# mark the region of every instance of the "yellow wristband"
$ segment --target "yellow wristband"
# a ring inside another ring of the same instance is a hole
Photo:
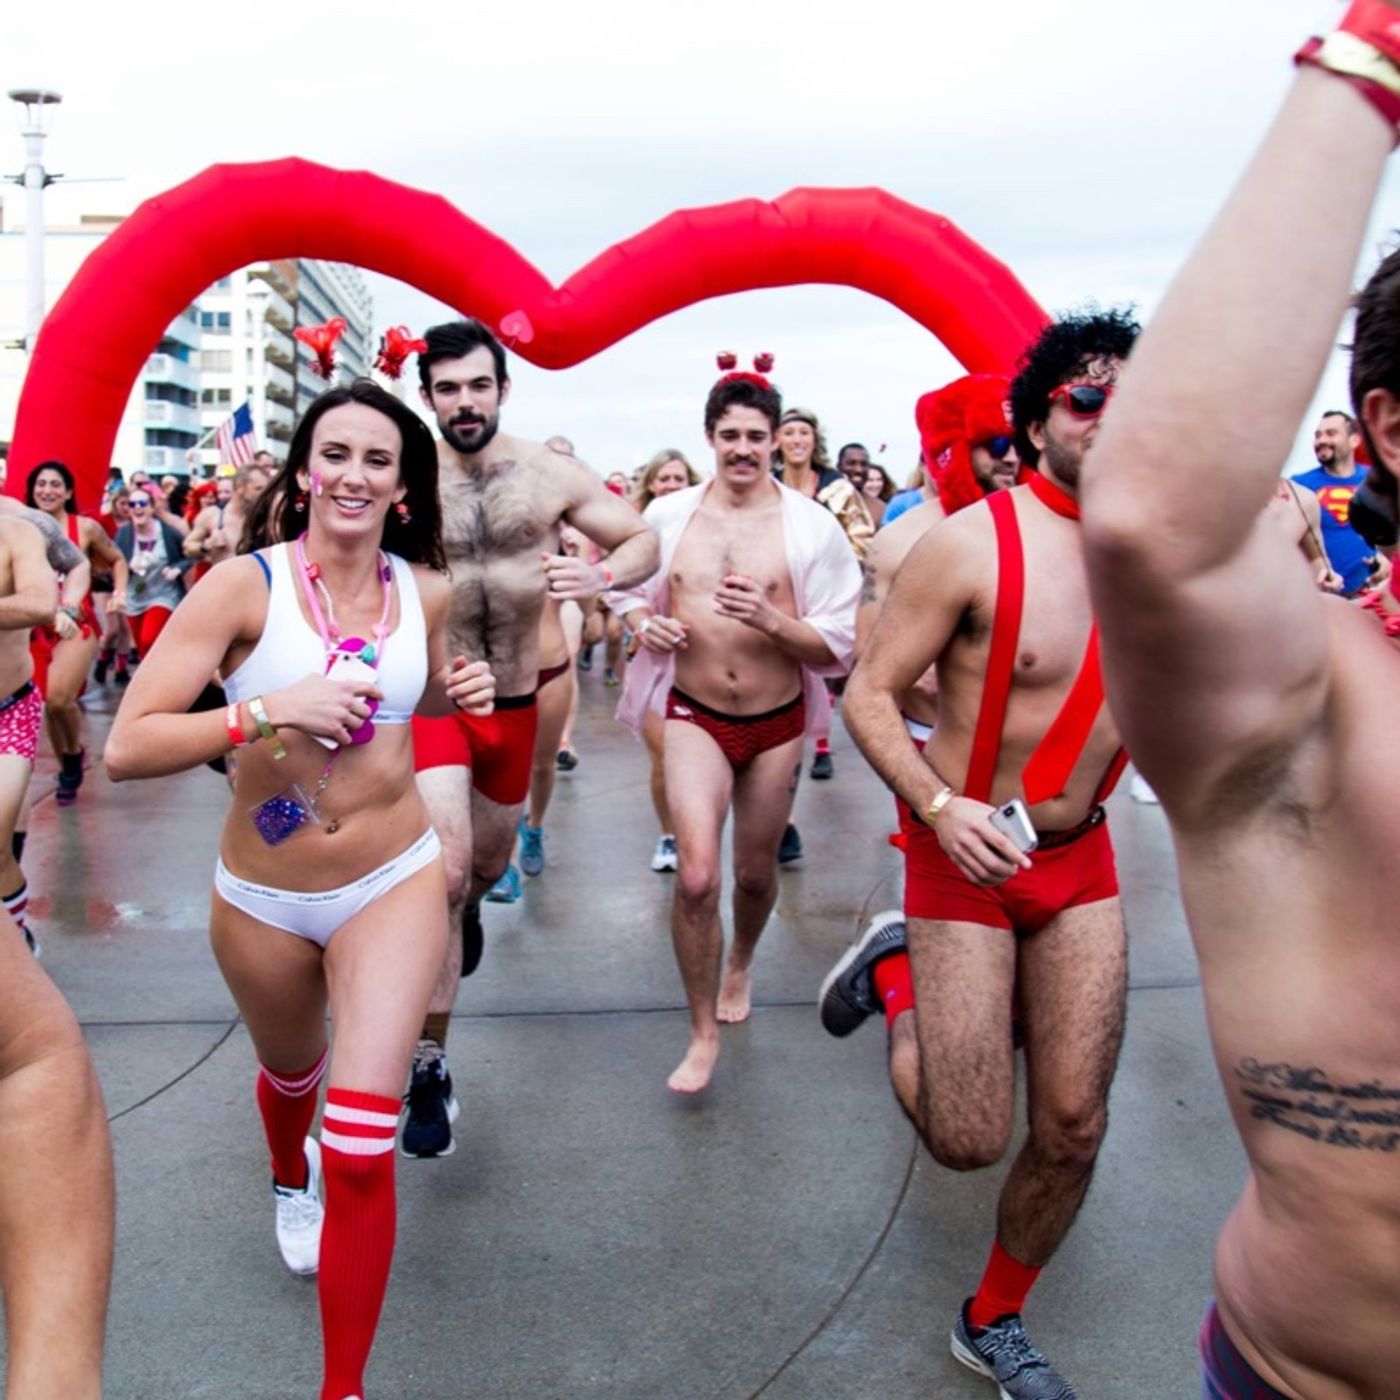
[[[286,757],[287,751],[270,721],[261,696],[254,696],[247,701],[249,710],[258,728],[261,737],[269,743],[275,761]]]
[[[946,784],[933,799],[924,815],[923,820],[926,825],[932,827],[938,815],[957,794],[954,788]]]
[[[1392,93],[1400,96],[1400,68],[1384,53],[1355,35],[1341,29],[1325,36],[1313,62],[1336,74],[1358,78],[1374,83]]]

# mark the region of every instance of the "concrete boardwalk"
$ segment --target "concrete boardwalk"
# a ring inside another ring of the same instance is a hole
[[[818,982],[867,912],[899,903],[898,856],[886,845],[892,803],[839,731],[834,782],[802,785],[797,806],[808,858],[782,875],[781,901],[758,954],[753,1020],[727,1031],[715,1084],[694,1102],[677,1099],[663,1083],[686,1046],[686,1014],[668,940],[669,880],[647,868],[655,837],[643,752],[615,724],[597,672],[585,677],[577,773],[562,778],[547,828],[548,867],[516,906],[486,906],[487,955],[464,987],[449,1053],[462,1109],[457,1154],[439,1162],[398,1161],[399,1231],[394,1272],[367,1381],[374,1400],[800,1400],[916,1400],[992,1397],[994,1388],[950,1359],[947,1329],[985,1261],[1003,1167],[962,1177],[936,1167],[921,1149],[886,1088],[883,1030],[873,1024],[843,1043],[822,1033],[812,1006]],[[210,772],[116,788],[97,767],[71,810],[37,802],[27,863],[46,966],[82,1018],[104,1083],[118,1158],[119,1218],[106,1393],[113,1400],[312,1397],[320,1375],[315,1285],[286,1274],[276,1254],[250,1047],[207,948],[207,904],[226,789]],[[1030,1300],[1028,1327],[1087,1400],[1155,1400],[1200,1394],[1194,1337],[1209,1291],[1211,1243],[1244,1172],[1208,1051],[1195,970],[1177,899],[1163,815],[1118,797],[1113,812],[1133,946],[1129,1024],[1105,1151],[1081,1218]],[[101,696],[91,713],[94,738],[105,730]]]

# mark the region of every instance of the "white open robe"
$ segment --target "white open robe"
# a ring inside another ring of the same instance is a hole
[[[801,667],[806,705],[806,737],[820,739],[831,732],[831,707],[822,678],[847,674],[852,663],[861,580],[859,563],[840,525],[824,507],[775,481],[781,496],[783,540],[798,619],[814,627],[833,654],[834,665]],[[608,608],[622,616],[642,605],[655,614],[670,615],[669,576],[677,546],[711,483],[703,483],[653,500],[643,517],[659,535],[660,568],[646,583],[607,594]],[[642,646],[629,664],[616,716],[639,737],[647,710],[664,713],[666,696],[674,680],[675,655],[655,653]]]

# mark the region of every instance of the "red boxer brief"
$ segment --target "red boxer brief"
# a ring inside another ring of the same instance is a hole
[[[416,773],[439,767],[465,767],[471,770],[473,788],[500,805],[516,805],[528,798],[538,716],[535,694],[497,699],[493,712],[484,718],[463,713],[451,716],[426,718],[415,715],[412,721]]]
[[[1031,853],[1032,869],[1019,871],[999,887],[976,886],[945,853],[934,830],[921,821],[901,801],[900,810],[906,869],[904,908],[906,917],[949,922],[967,922],[1024,934],[1036,933],[1064,910],[1116,897],[1119,891],[1113,848],[1100,807],[1081,831],[1062,843],[1041,847]]]
[[[695,725],[713,738],[736,773],[744,770],[759,754],[800,737],[805,733],[805,701],[802,691],[792,700],[772,710],[752,716],[727,715],[697,701],[673,686],[667,697],[665,718]]]

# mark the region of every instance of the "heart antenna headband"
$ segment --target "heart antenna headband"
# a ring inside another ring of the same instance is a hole
[[[738,358],[734,351],[720,351],[716,358],[718,366],[723,373],[718,384],[742,381],[752,383],[765,390],[770,390],[774,387],[765,376],[773,369],[774,359],[772,352],[763,352],[754,356],[753,360],[754,372],[750,372],[737,370]]]
[[[414,338],[407,327],[402,325],[386,329],[381,338],[375,362],[376,368],[389,379],[399,380],[409,354],[421,354],[427,351],[427,342],[420,338]]]

